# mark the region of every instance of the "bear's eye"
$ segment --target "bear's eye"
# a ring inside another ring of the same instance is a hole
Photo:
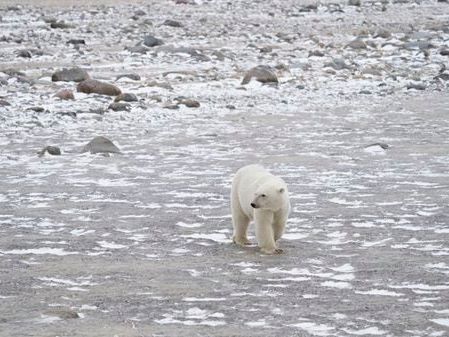
[[[264,194],[259,195],[264,198],[265,197],[267,196]]]

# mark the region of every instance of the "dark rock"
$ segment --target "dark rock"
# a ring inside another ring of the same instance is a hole
[[[443,48],[445,49],[441,49],[439,53],[441,54],[439,55],[445,56],[449,56],[449,49]]]
[[[64,69],[60,71],[56,71],[52,76],[52,80],[53,82],[62,81],[71,82],[69,81],[77,82],[81,82],[90,78],[89,74],[84,70],[78,67],[73,67],[75,68],[67,68],[69,69],[64,68]]]
[[[32,107],[31,107],[26,110],[29,110],[40,113],[40,112],[44,112],[46,110],[42,107],[36,106]]]
[[[137,81],[141,80],[141,76],[137,74],[121,74],[116,77],[116,81],[122,78],[128,78],[132,80]]]
[[[426,85],[422,83],[410,83],[405,87],[409,90],[412,89],[417,90],[421,90],[421,91],[426,89]]]
[[[59,91],[53,96],[59,98],[63,100],[73,100],[75,99],[73,91],[69,89],[63,89]]]
[[[134,13],[134,16],[140,17],[141,16],[145,16],[146,14],[146,12],[140,9],[138,10]]]
[[[270,67],[265,65],[260,65],[250,69],[245,75],[241,83],[243,85],[244,85],[250,82],[253,77],[258,81],[262,83],[270,83],[268,82],[278,83],[278,79],[276,75],[274,70]]]
[[[435,80],[448,81],[449,81],[449,73],[442,73],[434,77]]]
[[[73,26],[64,22],[65,21],[59,21],[57,22],[51,22],[50,27],[54,29],[64,29],[73,28]]]
[[[164,21],[163,24],[164,25],[172,27],[178,28],[182,27],[182,24],[180,22],[173,20],[168,19]]]
[[[121,153],[121,152],[118,147],[114,145],[112,141],[105,137],[101,136],[98,136],[94,138],[87,144],[82,148],[81,153],[89,152],[93,154],[100,153]]]
[[[130,111],[131,107],[130,104],[125,103],[121,103],[116,102],[112,103],[108,106],[109,111],[110,110],[117,111]]]
[[[47,151],[50,155],[61,155],[61,151],[59,147],[53,146],[47,146],[42,149],[42,150],[38,152],[38,156],[40,157],[44,156]]]
[[[31,52],[28,50],[21,50],[17,52],[17,56],[19,57],[26,58],[31,58],[32,56]]]
[[[77,117],[77,113],[73,111],[69,111],[67,112],[63,112],[57,113],[62,116],[67,116],[72,118],[76,118]]]
[[[121,91],[117,86],[107,83],[96,80],[91,79],[87,79],[79,83],[77,87],[77,91],[80,92],[88,94],[94,93],[102,95],[116,96],[121,94]]]
[[[26,75],[26,74],[22,72],[15,69],[9,68],[7,69],[1,70],[1,72],[5,73],[7,75],[12,77],[16,77],[20,76],[25,77]]]
[[[86,43],[84,39],[71,39],[67,41],[67,44],[80,45],[85,45]]]
[[[9,106],[10,106],[12,105],[8,102],[4,100],[0,99],[0,107]]]
[[[147,46],[148,47],[153,47],[161,45],[163,45],[163,41],[162,40],[155,37],[151,35],[146,35],[144,38],[143,45]]]
[[[138,99],[136,95],[131,93],[122,93],[115,98],[114,102],[118,102],[122,101],[129,102],[133,102],[138,101]]]
[[[305,88],[305,86],[300,84],[301,85],[297,85],[296,88],[300,90],[304,90]]]
[[[361,94],[368,95],[372,94],[372,92],[368,90],[362,90],[358,93]]]
[[[229,104],[225,106],[226,108],[231,110],[235,110],[237,108],[234,106],[235,105]]]

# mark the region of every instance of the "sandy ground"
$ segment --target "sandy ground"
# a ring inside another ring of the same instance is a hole
[[[446,336],[449,332],[449,188],[448,91],[445,82],[436,78],[447,59],[440,52],[447,42],[445,4],[433,2],[387,4],[386,12],[377,4],[367,4],[359,8],[344,6],[337,12],[332,6],[306,12],[299,4],[277,1],[262,3],[212,1],[202,5],[176,5],[168,2],[110,7],[2,10],[0,25],[0,99],[11,104],[0,107],[0,336],[431,336]],[[279,243],[286,253],[274,256],[261,255],[256,246],[243,248],[233,245],[229,201],[231,176],[239,167],[249,163],[261,163],[288,182],[293,208],[285,235]],[[138,97],[127,112],[107,110],[113,98],[76,92],[74,82],[51,82],[50,75],[61,67],[78,65],[86,69],[92,77],[107,81]],[[246,70],[261,63],[277,67],[279,85],[239,84]],[[108,156],[77,152],[81,147],[98,134],[110,138],[123,152]],[[127,51],[150,32],[163,39],[166,44],[144,53]],[[41,17],[57,17],[75,25],[72,29],[54,30]],[[169,109],[180,97],[198,100],[200,107]],[[60,146],[63,155],[38,157],[36,152],[48,145]],[[373,44],[358,51],[345,47],[356,35]],[[75,101],[62,101],[52,96],[62,88],[75,90]],[[423,48],[401,44],[424,40],[434,44],[426,56]],[[377,28],[386,26],[393,36],[384,38],[374,37]],[[138,73],[142,80],[116,79],[117,74]],[[74,47],[65,42],[74,38],[86,39],[86,45]],[[182,28],[164,26],[165,19],[182,21]],[[340,57],[347,63],[343,70],[329,63]],[[24,49],[33,51],[31,58],[19,58],[17,52]],[[406,89],[410,83],[423,84],[426,90]],[[25,74],[11,74],[10,67]],[[324,56],[309,55],[320,50]],[[139,9],[145,13],[132,18]]]

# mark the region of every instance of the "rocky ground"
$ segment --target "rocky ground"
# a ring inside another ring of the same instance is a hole
[[[0,2],[0,336],[446,336],[449,332],[449,109],[448,105],[449,3],[442,1],[345,2],[253,1],[176,1],[90,5],[86,2],[50,1],[48,6],[29,1],[17,7],[12,0]],[[261,163],[289,183],[293,208],[286,233],[280,243],[285,253],[274,257],[261,254],[255,246],[244,249],[232,245],[229,197],[231,176],[239,167],[249,163]]]

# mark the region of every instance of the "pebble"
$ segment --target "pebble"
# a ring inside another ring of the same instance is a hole
[[[50,154],[51,155],[61,155],[61,151],[59,147],[55,146],[47,146],[42,149],[42,150],[38,152],[38,156],[40,157],[44,156],[46,152]]]
[[[103,95],[116,96],[121,94],[121,91],[117,86],[107,83],[96,80],[91,79],[87,79],[79,83],[77,87],[77,91],[80,92],[84,93],[89,94],[93,93]]]
[[[114,102],[115,103],[111,103],[108,107],[109,110],[118,111],[130,111],[131,107],[130,104],[126,103],[122,103]]]
[[[179,101],[179,104],[185,105],[187,107],[192,108],[196,108],[200,107],[200,103],[198,101],[191,99],[183,99]]]
[[[84,70],[78,67],[75,67],[71,68],[65,68],[52,74],[52,81],[54,82],[61,81],[72,82],[70,81],[77,82],[81,82],[90,78],[89,74]]]
[[[63,100],[73,100],[75,99],[73,91],[69,89],[63,89],[59,91],[53,96],[59,98]]]
[[[86,43],[84,39],[71,39],[67,41],[67,44],[80,45],[80,44],[85,45]]]
[[[355,6],[360,7],[361,5],[361,0],[349,0],[348,3],[349,6]]]
[[[243,85],[244,85],[250,82],[253,77],[258,81],[262,83],[270,83],[268,82],[278,83],[278,79],[273,68],[270,67],[265,65],[260,65],[250,69],[245,75],[241,83]]]
[[[91,154],[102,153],[121,153],[121,152],[117,146],[113,144],[113,142],[107,138],[102,136],[96,136],[82,148],[81,153],[90,152]]]
[[[75,319],[80,318],[79,314],[76,312],[68,308],[54,308],[44,312],[44,314],[58,317],[62,319]]]
[[[345,46],[353,49],[365,49],[367,48],[367,44],[362,39],[358,38],[355,39]]]
[[[138,101],[138,99],[136,95],[131,93],[121,93],[115,98],[114,102],[118,102],[122,101],[129,102],[133,102]]]

